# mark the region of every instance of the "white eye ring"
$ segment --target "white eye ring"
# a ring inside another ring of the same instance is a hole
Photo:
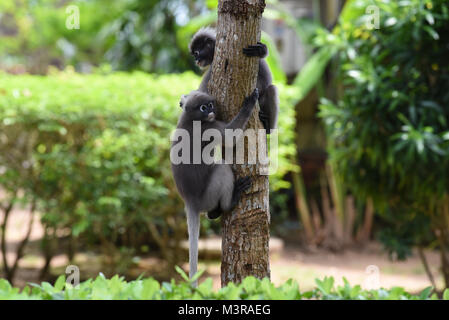
[[[201,105],[200,107],[200,111],[203,112],[205,112],[207,108],[207,106],[205,105]]]
[[[210,101],[209,106],[212,110],[213,108],[213,103],[211,102]]]

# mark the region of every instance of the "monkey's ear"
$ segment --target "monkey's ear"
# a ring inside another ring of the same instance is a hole
[[[179,105],[183,110],[184,108],[184,104],[187,97],[187,95],[183,95],[182,94],[181,99],[179,103]]]

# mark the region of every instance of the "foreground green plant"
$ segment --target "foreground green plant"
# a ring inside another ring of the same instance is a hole
[[[364,290],[358,285],[352,287],[345,278],[343,286],[336,286],[333,277],[326,277],[322,280],[316,279],[316,288],[310,291],[301,292],[298,283],[290,279],[282,285],[277,287],[266,278],[261,280],[251,277],[246,277],[240,285],[231,283],[217,291],[213,290],[213,283],[211,278],[206,279],[195,289],[183,272],[184,281],[178,283],[174,280],[160,283],[153,278],[139,279],[128,282],[117,275],[108,280],[102,273],[94,279],[90,279],[81,283],[75,287],[67,283],[64,276],[60,276],[53,285],[47,282],[40,284],[31,284],[22,290],[12,287],[7,280],[0,279],[0,300],[30,299],[41,300],[164,300],[192,299],[197,300],[209,299],[220,300],[252,300],[256,299],[265,300],[296,300],[307,299],[338,300],[437,300],[437,295],[432,292],[432,287],[425,288],[420,294],[410,294],[400,287],[394,287],[390,289]],[[449,290],[445,290],[443,299],[449,300]]]

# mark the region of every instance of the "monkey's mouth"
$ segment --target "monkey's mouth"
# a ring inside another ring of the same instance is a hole
[[[205,68],[207,66],[207,62],[204,60],[196,60],[196,62],[197,66],[201,68]]]
[[[207,120],[208,122],[212,122],[215,121],[215,113],[212,112],[208,114]]]

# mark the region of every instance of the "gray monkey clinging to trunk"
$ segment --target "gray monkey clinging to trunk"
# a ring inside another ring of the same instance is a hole
[[[260,108],[259,117],[269,135],[272,129],[277,129],[277,124],[279,105],[277,89],[272,83],[272,77],[271,72],[264,58],[268,55],[268,50],[265,44],[259,42],[256,44],[243,49],[243,53],[249,57],[256,57],[260,58],[259,63],[259,69],[256,86],[259,91],[259,102]],[[193,36],[189,45],[189,49],[198,66],[203,69],[211,65],[213,60],[215,50],[216,34],[215,29],[209,28],[202,28]],[[203,77],[199,90],[204,92],[208,92],[207,86],[211,76],[211,68],[209,67]]]
[[[225,143],[225,148],[232,148],[237,139],[232,139],[231,145],[226,145],[230,141],[225,139],[225,130],[229,129],[234,130],[239,129],[244,130],[253,111],[257,100],[259,96],[257,87],[252,94],[244,100],[241,110],[230,123],[226,123],[215,120],[215,99],[207,93],[199,91],[192,91],[188,96],[182,96],[180,103],[183,111],[178,122],[177,129],[183,129],[176,132],[171,149],[171,159],[173,176],[179,193],[184,201],[188,224],[189,242],[189,261],[190,267],[189,274],[191,278],[197,273],[199,229],[200,229],[200,213],[205,211],[210,219],[217,218],[224,212],[231,212],[239,201],[242,193],[250,188],[251,184],[250,177],[244,177],[236,180],[229,164],[205,161],[202,156],[205,148],[210,144],[218,143],[214,140],[209,143],[201,143],[200,160],[198,164],[194,164],[194,139],[202,140],[203,134],[207,129],[216,129],[221,137],[221,141]],[[201,127],[201,137],[193,137],[195,121],[200,121]],[[188,151],[188,156],[184,158],[187,163],[174,162],[175,157],[182,158],[182,151]],[[182,136],[181,132],[188,133],[188,139]]]

